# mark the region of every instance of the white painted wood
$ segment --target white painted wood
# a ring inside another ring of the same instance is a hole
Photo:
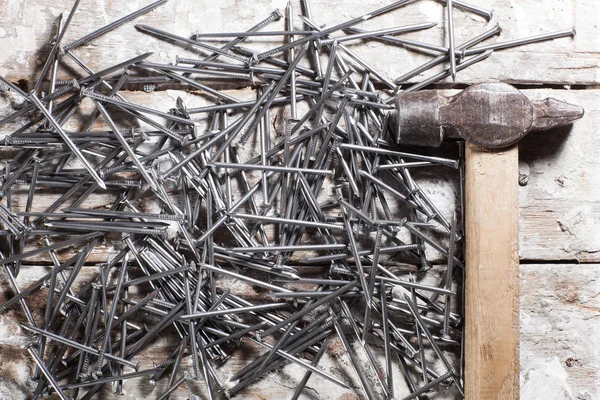
[[[520,159],[529,166],[530,174],[528,185],[520,188],[520,258],[527,260],[578,260],[588,262],[600,261],[600,236],[594,222],[600,220],[600,207],[597,201],[600,197],[600,160],[597,156],[597,151],[600,147],[600,136],[597,131],[600,124],[600,107],[596,100],[600,94],[599,90],[527,90],[526,94],[534,98],[553,97],[583,106],[586,111],[584,118],[573,125],[553,132],[531,133],[520,144]],[[443,214],[449,217],[456,200],[456,186],[449,169],[439,169],[419,175],[422,187],[440,207]],[[211,101],[195,93],[169,90],[149,94],[142,92],[127,92],[123,95],[134,102],[166,111],[174,105],[177,97],[181,96],[189,107],[205,105]],[[17,96],[12,94],[0,96],[0,117],[11,113],[10,103],[20,101]],[[253,93],[249,90],[228,92],[242,99],[252,98]],[[107,203],[107,199],[97,196],[89,201],[89,206],[99,206]],[[280,122],[272,132],[274,140],[283,133]],[[49,199],[45,199],[35,203],[34,208],[41,211]],[[17,210],[25,205],[17,195],[14,204]],[[91,111],[90,104],[84,102],[83,116]],[[78,123],[74,120],[68,124],[69,129],[77,129]],[[1,132],[7,133],[19,125],[13,124]],[[256,149],[250,149],[247,158],[258,154]],[[195,119],[199,121],[206,117],[198,115]],[[324,194],[333,194],[329,189],[325,189]],[[104,129],[101,124],[95,129]]]
[[[18,326],[25,318],[20,306],[16,305],[0,315],[0,353],[2,361],[0,365],[0,382],[6,381],[8,393],[18,399],[29,398],[37,383],[30,379],[35,365],[24,347],[34,337]],[[329,337],[327,351],[319,364],[319,368],[338,377],[350,386],[351,390],[344,389],[314,374],[308,382],[303,399],[316,398],[329,400],[348,399],[358,399],[361,391],[357,377],[339,339],[333,332]],[[305,369],[289,363],[283,367],[240,392],[237,398],[248,399],[290,398],[304,374]],[[230,360],[215,369],[224,385],[229,388],[237,383],[228,381],[232,376],[265,350],[245,339],[238,348],[232,349]],[[141,363],[140,370],[153,368],[153,363],[163,362],[175,349],[180,340],[172,328],[133,358]],[[149,384],[146,377],[125,382],[126,399],[157,398],[166,389],[168,379],[160,379],[155,387]],[[242,282],[218,278],[218,286],[230,288],[232,293],[251,301],[266,301],[265,292],[257,292]],[[23,267],[16,281],[21,289],[26,288],[49,270],[46,266],[28,265]],[[47,291],[46,287],[27,297],[28,305],[35,319],[43,320]],[[348,329],[347,334],[367,378],[377,391],[375,372],[368,364],[359,345]],[[179,400],[188,399],[190,394],[206,394],[204,383],[200,382],[186,382],[171,398]],[[395,389],[398,396],[408,395],[408,390],[398,365],[394,361],[394,375]],[[98,274],[95,268],[87,267],[82,269],[73,287],[75,292],[79,286]],[[14,294],[3,277],[0,281],[0,305]],[[436,266],[423,283],[434,284],[442,279],[443,267]],[[457,400],[455,390],[440,393],[439,400]],[[454,365],[458,362],[452,352],[453,347],[444,347],[444,353]],[[428,353],[429,365],[441,372],[444,367],[440,363],[433,363],[434,355]],[[192,371],[192,359],[188,356],[182,363],[182,370]],[[374,348],[381,366],[384,362],[381,346],[375,344]],[[143,294],[138,293],[135,286],[130,286],[131,299],[141,299]],[[138,319],[150,325],[153,319],[140,312],[144,317]],[[108,384],[102,398],[113,398]],[[225,399],[225,395],[217,395],[217,399]],[[5,387],[0,384],[0,396]],[[136,321],[136,315],[129,320]]]
[[[528,164],[530,170],[529,185],[520,188],[520,258],[530,260],[578,260],[584,262],[598,262],[600,258],[600,231],[596,223],[600,220],[600,160],[597,153],[600,148],[600,136],[598,132],[600,121],[599,91],[595,90],[567,91],[535,90],[526,93],[533,98],[555,97],[565,101],[583,106],[585,110],[585,116],[571,127],[562,128],[554,132],[531,133],[520,142],[520,160]]]
[[[595,221],[600,220],[600,184],[598,91],[535,90],[526,92],[533,97],[554,96],[586,107],[586,117],[560,134],[529,136],[520,144],[520,158],[528,164],[531,172],[528,186],[520,189],[520,257],[526,260],[578,260],[586,262],[600,262],[600,239]],[[598,275],[600,265],[521,265],[521,346],[522,400],[557,398],[557,394],[566,393],[565,397],[586,400],[600,399],[600,359],[598,338]],[[576,26],[578,36],[496,53],[484,62],[459,73],[458,81],[468,83],[491,80],[543,84],[598,84],[600,80],[600,37],[597,26],[597,1],[591,0],[523,0],[471,0],[476,5],[495,10],[494,19],[489,23],[479,17],[460,11],[455,12],[458,43],[491,28],[497,21],[504,28],[503,34],[489,42],[519,38]],[[73,0],[4,0],[0,7],[0,74],[14,81],[21,79],[36,81],[57,14],[69,11]],[[135,22],[163,28],[187,37],[197,30],[203,32],[246,29],[265,17],[276,8],[285,9],[286,0],[198,2],[172,1]],[[175,56],[200,55],[140,33],[129,23],[114,32],[74,51],[95,71],[147,51],[153,51],[150,61],[169,63],[175,61]],[[18,310],[0,315],[0,397],[27,398],[33,384],[29,377],[33,371],[31,361],[22,347],[26,339],[16,324],[24,319]],[[428,21],[441,22],[431,30],[405,35],[410,38],[443,45],[443,8],[434,0],[422,0],[408,7],[364,24],[365,30]],[[67,43],[152,1],[89,0],[82,2],[65,39]],[[405,49],[370,42],[351,48],[392,79],[430,58]],[[314,21],[328,26],[357,16],[392,1],[366,0],[312,0]],[[289,398],[291,381],[301,373],[292,367],[247,390],[244,399]],[[172,91],[161,93],[124,93],[132,101],[155,106],[164,111],[173,106],[176,97],[181,94],[189,104],[206,104],[197,94]],[[438,177],[421,182],[425,191],[441,202],[444,215],[454,208],[455,194],[450,178]],[[309,383],[311,398],[354,399],[355,394],[338,392],[326,382],[312,378]],[[142,381],[128,388],[126,399],[153,398],[160,389],[152,390]],[[0,96],[0,118],[23,101],[12,94]],[[143,364],[147,367],[173,349],[160,345],[147,351]],[[0,301],[5,302],[9,283],[3,277],[0,281]],[[276,43],[254,40],[248,46],[258,49],[273,47]],[[334,359],[327,369],[348,368],[347,362]],[[92,261],[104,261],[112,251],[111,244]],[[171,398],[184,399],[190,392],[179,389]],[[237,359],[231,359],[232,371],[240,367]],[[282,21],[265,29],[283,29]],[[14,124],[1,129],[2,133],[10,131]],[[29,269],[23,268],[23,279],[27,278]],[[91,200],[100,206],[102,198]],[[295,1],[297,14],[301,5]]]
[[[521,266],[521,399],[526,400],[549,399],[580,399],[593,400],[600,399],[600,326],[598,322],[600,315],[600,281],[598,277],[600,270],[600,264],[577,265],[571,264],[562,264],[542,265],[530,264]]]
[[[456,204],[456,187],[455,182],[458,177],[458,171],[438,166],[414,175],[416,179],[448,220],[451,216]],[[198,107],[214,103],[197,92],[188,92],[173,90],[168,90],[151,93],[145,93],[141,91],[122,93],[129,101],[151,107],[164,112],[175,106],[176,98],[180,96],[188,107]],[[105,262],[107,257],[118,251],[121,244],[120,235],[110,236],[90,258],[90,262]],[[62,194],[59,190],[49,194],[39,191],[31,211],[42,211]],[[93,104],[88,100],[84,100],[81,107],[81,112],[66,124],[67,130],[80,128],[81,122],[93,111]],[[280,112],[271,112],[274,127],[271,131],[273,143],[278,142],[283,135],[283,121]],[[240,159],[244,162],[259,155],[259,147],[255,140],[250,139],[247,146],[240,149]],[[112,202],[112,195],[99,193],[91,196],[84,206],[91,207],[101,207]],[[16,211],[24,211],[27,187],[22,186],[14,192],[13,206]],[[16,94],[8,93],[4,99],[0,98],[0,118],[12,112],[10,101],[20,102]],[[334,198],[333,179],[328,178],[321,192],[320,202],[330,200]],[[245,101],[255,97],[254,91],[248,89],[244,90],[228,91],[229,94]],[[389,195],[388,200],[392,211],[398,215],[407,213],[399,202]],[[431,262],[440,262],[444,257],[428,245],[427,252]],[[144,202],[144,208],[159,211],[159,205],[153,195]],[[208,114],[194,114],[193,120],[204,125],[208,123]],[[399,232],[398,237],[406,242],[410,242],[411,238],[408,230],[404,229]],[[0,137],[17,128],[21,122],[15,122],[4,130],[0,130]],[[50,261],[48,254],[31,257],[30,262]],[[248,172],[250,182],[257,182],[260,178],[260,173]],[[109,129],[100,118],[94,130]],[[123,128],[139,127],[138,122],[131,123],[123,122]],[[74,254],[71,250],[61,251],[61,257],[68,258]],[[9,149],[0,149],[0,154],[6,154],[5,158],[9,158]],[[170,168],[167,162],[159,167],[163,170]],[[41,243],[30,242],[34,246],[41,246]],[[298,260],[306,254],[297,254]],[[298,107],[305,107],[306,103],[300,103]],[[58,209],[67,208],[69,203]],[[456,153],[450,156],[457,157]]]
[[[471,0],[472,4],[494,11],[494,17],[489,23],[483,18],[459,9],[454,13],[457,45],[499,24],[503,29],[502,35],[487,42],[511,40],[574,27],[578,30],[576,39],[564,38],[549,42],[499,52],[481,64],[459,73],[457,81],[469,83],[494,80],[524,83],[593,84],[600,82],[600,37],[596,26],[597,14],[596,3],[592,0],[545,0],[542,5],[538,0]],[[203,54],[185,51],[180,47],[135,31],[134,24],[147,24],[187,37],[196,32],[215,32],[244,30],[267,17],[273,9],[285,10],[287,0],[262,0],[243,2],[235,0],[193,2],[173,0],[148,14],[74,51],[95,71],[149,51],[155,52],[149,60],[157,62],[174,62],[176,55],[185,56]],[[69,0],[44,1],[36,0],[5,0],[0,10],[0,74],[14,80],[23,79],[36,81],[42,62],[39,58],[48,52],[47,44],[54,31],[55,20],[62,11],[66,18],[73,2]],[[438,22],[437,26],[428,30],[402,35],[405,37],[444,46],[444,12],[442,3],[432,0],[422,0],[359,25],[367,30],[425,22]],[[65,36],[64,43],[69,43],[106,24],[151,3],[151,0],[133,0],[125,3],[114,0],[88,0],[81,3]],[[405,49],[369,41],[366,46],[358,43],[348,45],[377,69],[391,78],[397,77],[431,58]],[[367,13],[392,2],[376,0],[311,0],[313,19],[317,24],[330,26]],[[261,51],[275,46],[279,38],[255,38],[247,45]],[[263,29],[266,30],[283,29],[283,19]],[[295,13],[300,14],[300,1],[294,1]],[[295,28],[302,28],[298,17]]]
[[[577,265],[569,264],[521,264],[521,399],[526,400],[565,398],[595,400],[600,398],[598,381],[600,368],[600,329],[597,321],[600,315],[600,284],[598,278],[600,264]],[[0,316],[0,352],[2,359],[0,366],[0,388],[8,390],[15,399],[25,399],[33,384],[29,379],[33,366],[23,346],[26,336],[15,324],[22,319],[21,311],[10,311]],[[278,374],[271,376],[261,385],[255,385],[246,391],[243,398],[258,399],[276,395],[285,399],[292,392],[289,387],[301,372],[293,367],[288,367]],[[308,392],[326,399],[355,398],[351,393],[338,391],[328,382],[312,377],[308,385]],[[153,391],[141,381],[127,383],[127,399],[135,399],[143,395],[149,398],[159,392],[160,386]],[[152,361],[160,361],[172,348],[159,343],[144,353],[144,366],[150,367]],[[31,268],[23,268],[21,282],[31,281],[42,272]],[[329,359],[325,365],[331,371],[348,365],[345,360]],[[225,374],[231,373],[242,365],[231,359],[227,371],[219,370]],[[182,389],[175,394],[174,399],[185,399],[190,392]],[[3,278],[0,301],[4,302],[7,284]],[[330,346],[330,352],[336,353],[336,345],[334,341]],[[42,301],[35,306],[41,312]]]

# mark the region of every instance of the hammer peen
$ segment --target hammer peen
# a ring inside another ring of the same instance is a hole
[[[583,116],[584,111],[581,107],[551,98],[543,100],[531,100],[511,85],[500,83],[475,84],[453,96],[445,96],[438,90],[400,93],[396,96],[396,109],[389,120],[396,144],[418,146],[439,146],[445,139],[462,139],[466,140],[464,169],[465,189],[464,195],[465,229],[465,311],[464,362],[465,366],[464,387],[466,400],[519,399],[519,272],[518,233],[518,146],[514,145],[529,132],[545,130],[569,124]]]

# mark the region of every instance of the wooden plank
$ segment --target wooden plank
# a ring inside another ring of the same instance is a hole
[[[540,8],[537,0],[477,0],[472,2],[483,9],[494,10],[494,17],[489,23],[481,17],[457,8],[455,13],[456,43],[460,44],[500,23],[504,33],[490,42],[511,40],[576,27],[578,35],[573,39],[566,38],[500,52],[479,65],[458,73],[458,82],[468,83],[495,80],[523,83],[592,84],[599,83],[600,40],[595,27],[596,3],[588,0],[548,0],[544,2],[544,12],[530,12]],[[75,54],[83,60],[95,71],[148,51],[154,52],[151,61],[168,63],[175,62],[176,55],[198,57],[206,53],[180,47],[151,37],[135,30],[134,23],[156,26],[187,38],[197,31],[204,32],[234,31],[245,30],[265,18],[276,8],[284,10],[288,0],[257,0],[250,2],[225,1],[214,7],[211,2],[170,2],[109,34],[75,50]],[[73,0],[57,0],[50,3],[42,0],[4,0],[0,13],[0,74],[14,80],[23,79],[35,81],[43,63],[40,59],[47,53],[49,40],[54,33],[56,18],[62,12],[67,15],[73,4]],[[442,3],[434,0],[423,0],[361,24],[360,28],[375,29],[425,22],[438,22],[437,26],[429,30],[410,33],[401,36],[444,46],[444,12]],[[148,4],[152,0],[131,0],[125,6],[117,0],[92,0],[81,4],[64,39],[64,43],[69,43],[104,25]],[[429,60],[432,56],[415,52],[402,47],[369,41],[367,45],[361,43],[349,44],[350,48],[390,78],[395,78]],[[331,0],[311,0],[313,16],[316,23],[329,26],[359,16],[383,6],[381,0],[348,0],[338,4],[333,13]],[[274,47],[279,39],[267,38],[256,38],[247,42],[248,47],[262,50]],[[265,30],[284,29],[283,20],[268,26]],[[294,1],[295,13],[301,13],[299,1]],[[296,19],[296,27],[301,28],[300,20]],[[423,74],[429,77],[434,71]],[[209,42],[217,45],[223,42]]]
[[[561,90],[541,89],[524,91],[529,97],[537,99],[552,97],[583,106],[587,114],[572,126],[544,133],[533,133],[525,137],[519,144],[520,160],[529,169],[529,180],[527,186],[519,188],[520,258],[526,260],[578,260],[582,262],[600,262],[600,236],[591,224],[600,219],[600,206],[596,199],[600,198],[600,161],[595,151],[600,147],[600,135],[596,132],[600,122],[600,105],[597,101],[600,90]],[[457,182],[452,170],[439,168],[434,170],[426,170],[416,175],[423,189],[439,207],[446,218],[450,218],[457,196]],[[209,104],[212,100],[197,92],[168,90],[154,93],[134,92],[124,92],[123,95],[131,101],[165,111],[173,106],[177,97],[181,96],[189,108]],[[0,118],[9,114],[21,101],[17,95],[10,93],[0,97]],[[272,140],[278,140],[283,131],[282,122],[274,111],[273,118]],[[248,99],[254,95],[252,90],[237,90],[227,92],[241,99]],[[92,208],[108,203],[107,198],[99,196],[86,203]],[[23,123],[19,122],[0,128],[0,136],[12,131]],[[80,116],[84,118],[92,111],[91,104],[85,100]],[[67,129],[76,129],[81,126],[81,121],[75,118],[67,123]],[[38,210],[43,209],[47,201],[41,197],[33,206]],[[14,205],[17,210],[24,206],[20,196],[15,196]],[[111,244],[107,243],[107,254],[101,254],[96,261],[105,261]],[[258,155],[257,149],[248,149],[248,158]],[[2,149],[1,158],[10,158],[10,153]],[[204,121],[206,117],[198,114],[195,121]],[[442,261],[441,257],[431,253],[434,261]],[[105,125],[98,125],[95,129],[105,129]],[[325,194],[334,193],[326,188]],[[148,204],[149,210],[153,209],[152,204]],[[299,106],[304,107],[304,103],[300,101]],[[64,253],[68,257],[73,253]],[[456,154],[445,154],[452,157]]]
[[[31,379],[35,364],[24,347],[27,343],[31,343],[33,337],[19,326],[27,320],[18,304],[0,315],[0,353],[2,357],[0,364],[0,398],[29,398],[38,383]],[[140,370],[152,369],[154,364],[164,361],[175,349],[179,339],[174,329],[167,329],[162,336],[155,340],[134,358],[141,363]],[[244,343],[230,360],[218,369],[220,375],[225,382],[234,374],[260,353],[260,347]],[[139,398],[148,396],[159,397],[168,387],[168,379],[161,379],[155,386],[148,384],[148,377],[126,381],[125,388],[128,396]],[[17,279],[17,283],[21,289],[26,288],[50,270],[46,267],[29,265],[23,267]],[[27,303],[36,321],[43,320],[47,294],[47,290],[42,289],[27,297]],[[201,382],[190,382],[174,393],[171,399],[187,399],[191,391],[195,393],[205,393],[205,385]],[[75,281],[73,288],[76,292],[79,287],[95,277],[98,270],[91,268],[84,268]],[[3,278],[0,282],[0,305],[15,294],[8,284],[7,280]],[[240,285],[230,283],[225,286],[232,288],[233,292],[248,299],[252,296],[252,290],[246,286],[246,290],[251,296],[245,296],[240,291]],[[139,293],[136,286],[131,286],[132,300],[141,298],[145,295]],[[191,372],[191,358],[186,358],[182,363],[182,367]],[[142,312],[140,320],[149,323],[155,319]],[[111,388],[108,384],[103,398],[111,398]],[[256,386],[242,393],[257,391]],[[272,388],[269,392],[278,393],[277,388]],[[2,396],[5,388],[10,395]]]
[[[600,281],[598,277],[600,270],[600,264],[577,265],[573,264],[529,264],[520,266],[521,278],[521,394],[522,400],[547,399],[585,399],[594,400],[600,398],[600,325],[598,321],[600,317]]]
[[[600,210],[592,200],[598,197],[598,161],[592,151],[598,148],[597,113],[590,115],[590,109],[596,110],[597,91],[574,92],[554,91],[561,100],[567,95],[575,103],[584,105],[588,111],[587,117],[557,139],[531,135],[521,145],[521,158],[528,162],[532,173],[529,186],[521,189],[521,258],[532,259],[599,261],[599,239],[589,221],[599,220]],[[550,380],[531,382],[543,376],[563,378],[562,371],[555,369],[554,356],[560,357],[561,367],[567,371],[570,392],[582,399],[599,397],[597,376],[600,345],[587,339],[598,337],[596,319],[597,305],[597,266],[550,266],[524,266],[523,313],[535,319],[527,320],[528,331],[522,335],[526,352],[522,356],[525,399],[539,398],[535,390],[551,384]],[[468,22],[473,29],[457,29],[464,39],[491,27],[495,20],[502,22],[505,31],[500,40],[526,36],[573,25],[578,29],[578,37],[495,54],[483,64],[458,74],[461,82],[497,79],[514,82],[579,83],[598,83],[598,52],[600,40],[594,25],[597,4],[588,0],[550,0],[544,3],[546,12],[528,12],[539,8],[537,1],[477,0],[478,5],[495,8],[495,19],[489,24],[469,14],[456,12],[457,26]],[[12,79],[35,79],[40,51],[52,31],[52,23],[59,12],[69,10],[72,0],[59,0],[52,2],[6,0],[0,11],[0,73]],[[173,27],[176,33],[188,35],[197,29],[207,31],[239,29],[241,23],[251,26],[262,13],[266,14],[275,6],[283,8],[286,2],[259,0],[239,7],[231,0],[212,7],[190,3],[170,2],[167,7],[142,18],[138,22]],[[117,33],[79,50],[77,54],[97,70],[147,50],[155,50],[152,61],[173,62],[176,54],[185,55],[190,53],[143,36],[129,24]],[[151,1],[133,0],[125,5],[113,0],[95,0],[83,5],[78,14],[85,23],[74,23],[72,40]],[[393,78],[426,58],[402,49],[389,49],[373,42],[363,47],[351,47]],[[381,5],[377,0],[346,1],[337,13],[330,13],[331,1],[313,1],[313,12],[320,23],[332,23],[350,18]],[[436,2],[424,0],[402,12],[364,26],[370,28],[419,22],[435,13],[441,17],[444,13]],[[277,378],[269,378],[264,387],[256,386],[244,394],[245,398],[283,398],[291,392],[285,386],[291,376],[299,376],[301,372],[293,369]],[[423,185],[430,195],[446,199],[450,211],[454,195],[450,180],[438,177]],[[324,398],[339,398],[323,381],[315,381],[309,393]],[[443,24],[433,30],[408,37],[442,43]],[[151,397],[159,391],[148,392],[144,381],[136,385],[127,396],[132,398]],[[575,298],[585,298],[574,305],[562,289],[572,281],[576,281]],[[2,345],[0,354],[13,358],[20,372],[27,369],[22,360]],[[15,371],[9,363],[2,361],[1,380]],[[187,398],[187,393],[178,390],[174,398]],[[3,318],[4,326],[14,326],[14,320]],[[346,392],[342,398],[354,398],[352,392]],[[553,337],[548,340],[547,329],[553,331]],[[255,41],[258,47],[273,46]],[[17,391],[11,392],[12,397],[20,398]],[[329,368],[339,368],[339,360]],[[552,91],[533,91],[529,93],[548,93]],[[0,394],[4,386],[0,380]],[[555,398],[551,391],[547,398]],[[150,96],[140,92],[139,97]],[[161,98],[153,94],[155,101]]]
[[[518,168],[518,147],[497,151],[490,151],[468,144],[466,148],[465,161],[465,231],[466,240],[465,275],[465,400],[517,399],[519,388],[519,339],[518,224],[518,202],[516,176]]]
[[[552,97],[583,106],[586,112],[584,117],[572,126],[543,133],[533,133],[525,137],[519,144],[521,165],[526,165],[529,172],[529,183],[520,189],[519,195],[520,213],[520,258],[528,260],[575,260],[583,262],[600,262],[600,232],[597,227],[597,223],[600,219],[600,160],[597,155],[600,144],[600,136],[597,131],[600,124],[600,105],[598,101],[600,90],[565,91],[561,90],[532,90],[526,92],[528,96],[538,99]]]
[[[450,218],[455,206],[455,183],[459,173],[455,170],[445,175],[449,168],[430,168],[427,172],[415,174],[415,178],[429,194],[433,202],[439,206],[446,218]],[[204,93],[175,90],[167,90],[148,93],[140,91],[124,91],[122,95],[131,102],[144,105],[165,112],[174,106],[177,98],[181,97],[187,107],[200,107],[212,103],[212,99],[206,97]],[[90,263],[103,262],[122,247],[121,235],[109,235],[108,239],[102,242],[88,260]],[[95,108],[87,98],[83,100],[79,113],[65,124],[65,130],[78,130]],[[84,207],[101,208],[114,201],[116,192],[104,192],[98,191],[85,202]],[[34,211],[43,211],[57,198],[61,195],[61,190],[48,193],[40,191],[36,196],[32,209]],[[273,143],[278,143],[283,134],[283,121],[281,117],[283,110],[279,109],[271,113],[272,119],[271,139]],[[258,141],[250,139],[247,146],[240,148],[239,154],[242,162],[260,155]],[[19,101],[18,95],[10,93],[0,98],[0,118],[13,112],[12,104]],[[27,186],[16,187],[13,196],[13,207],[15,211],[23,211],[28,188]],[[327,177],[319,201],[334,200],[333,180]],[[139,206],[148,212],[159,212],[161,205],[154,196],[150,196]],[[249,100],[255,97],[255,91],[248,89],[227,91],[227,93],[242,100]],[[390,208],[398,215],[406,215],[406,211],[402,204],[396,199],[389,197]],[[148,125],[131,120],[122,119],[122,126],[125,131],[137,127],[152,129]],[[5,127],[0,127],[0,138],[18,128],[24,121],[19,121]],[[428,246],[427,250],[428,258],[434,263],[444,260],[440,253]],[[206,126],[211,116],[207,114],[193,114],[193,120]],[[411,242],[411,234],[404,228],[397,236],[403,241]],[[30,262],[51,261],[47,253],[30,258]],[[10,159],[13,153],[9,149],[0,149],[0,159]],[[60,255],[61,259],[66,259],[74,255],[77,249],[66,249]],[[255,172],[247,172],[250,182],[257,182],[261,175]],[[96,130],[110,129],[101,118],[94,128]],[[305,102],[299,102],[298,107],[302,111],[309,105]],[[38,247],[43,245],[32,238],[29,244]],[[181,189],[171,184],[167,190],[174,192]],[[303,258],[307,254],[297,254],[297,259]],[[58,209],[66,208],[70,201]],[[453,158],[457,154],[451,154]]]
[[[0,362],[0,399],[12,397],[2,397],[3,380],[8,382],[11,395],[26,398],[35,389],[36,383],[30,378],[35,366],[24,347],[34,337],[18,326],[26,320],[17,304],[0,315],[0,354],[11,357],[12,361]],[[341,378],[352,390],[343,389],[333,383],[315,375],[311,377],[304,392],[305,398],[317,398],[327,400],[358,399],[361,391],[358,379],[339,339],[333,332],[327,342],[327,351],[318,367]],[[279,368],[264,379],[259,380],[238,394],[236,398],[245,399],[255,399],[290,398],[305,372],[302,367],[288,363],[285,367]],[[232,387],[237,382],[230,382],[230,377],[266,350],[244,339],[239,347],[227,350],[231,356],[226,363],[215,367],[218,375],[226,387]],[[160,363],[173,353],[180,339],[174,329],[168,329],[134,358],[141,363],[141,370],[153,368],[153,363]],[[150,385],[146,377],[125,382],[127,399],[158,398],[167,387],[168,378],[159,380],[155,386]],[[251,301],[266,301],[266,292],[256,292],[243,282],[227,279],[218,279],[217,286],[230,288],[232,292]],[[46,304],[47,288],[43,288],[27,297],[27,303],[36,321],[42,321]],[[26,265],[16,279],[20,288],[26,288],[49,270],[47,266]],[[188,399],[189,394],[206,394],[206,389],[202,381],[196,382],[189,381],[170,397],[178,400]],[[347,333],[364,373],[373,386],[377,387],[375,373],[363,355],[360,344],[352,339],[352,334]],[[400,367],[394,362],[394,380],[396,393],[401,398],[409,394]],[[75,291],[97,274],[97,269],[83,268],[74,284]],[[14,295],[4,275],[0,273],[0,305]],[[436,266],[422,283],[435,284],[441,280],[444,267]],[[146,322],[150,327],[155,318],[141,311],[138,316],[131,319],[140,325]],[[458,361],[454,354],[455,346],[443,346],[444,354],[457,369]],[[454,400],[458,398],[455,390],[440,392],[439,400]],[[189,356],[182,361],[182,370],[192,372],[192,362]],[[373,347],[380,364],[385,361],[379,343]],[[138,292],[137,287],[131,286],[131,298],[135,300],[144,296],[143,291]],[[113,398],[108,384],[102,398]],[[218,394],[216,399],[225,399],[225,394]],[[428,357],[433,355],[428,350]]]
[[[550,399],[567,397],[593,400],[600,397],[597,381],[600,368],[600,329],[597,322],[600,315],[600,295],[599,264],[576,265],[572,264],[522,264],[520,268],[521,296],[520,306],[521,372],[521,400]],[[0,366],[0,398],[26,399],[35,385],[29,378],[33,371],[33,365],[23,347],[27,337],[16,325],[24,317],[17,311],[10,311],[0,317],[0,352],[3,356]],[[294,386],[289,380],[303,375],[301,370],[291,366],[244,392],[244,398],[276,398],[267,396],[276,394],[281,398],[288,398],[292,390],[286,386]],[[337,390],[327,382],[313,377],[309,382],[306,394],[321,398],[338,399],[344,392]],[[145,380],[126,382],[127,398],[154,397],[163,386],[158,387],[151,391]],[[150,368],[152,360],[159,362],[168,353],[159,346],[150,348],[141,360]],[[24,287],[40,272],[26,267],[21,274],[20,281]],[[334,358],[326,360],[328,368],[347,367],[344,360]],[[186,399],[189,392],[188,388],[183,388],[172,397],[176,399]],[[232,359],[232,371],[243,366]],[[2,292],[8,291],[6,282],[3,278]],[[335,341],[330,344],[331,353],[335,352]],[[3,396],[2,389],[11,395]],[[194,393],[202,393],[200,387]],[[1,303],[6,298],[0,295]],[[345,392],[348,397],[352,392]]]

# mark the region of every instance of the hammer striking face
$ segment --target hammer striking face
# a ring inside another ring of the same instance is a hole
[[[584,111],[581,107],[551,98],[539,101],[533,101],[511,85],[503,83],[484,83],[473,85],[456,95],[448,97],[443,95],[437,90],[399,93],[396,98],[396,109],[390,119],[396,144],[437,147],[447,138],[462,139],[485,148],[500,148],[507,147],[517,142],[530,131],[544,130],[569,124],[583,116]]]

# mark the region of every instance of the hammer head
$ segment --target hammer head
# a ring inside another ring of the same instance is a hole
[[[568,124],[582,117],[584,112],[582,108],[554,99],[533,102],[513,86],[503,83],[485,83],[473,85],[456,95],[449,97],[442,95],[440,91],[434,90],[405,93],[399,93],[396,98],[396,110],[390,119],[397,144],[425,146],[439,146],[444,139],[453,138],[463,139],[477,145],[488,148],[500,148],[509,146],[517,142],[531,130],[543,130]]]

